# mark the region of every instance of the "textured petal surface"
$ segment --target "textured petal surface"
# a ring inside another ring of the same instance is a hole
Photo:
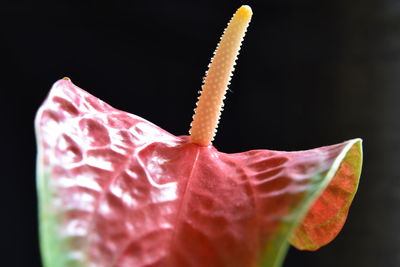
[[[213,147],[201,147],[190,143],[188,137],[176,137],[142,118],[115,109],[77,87],[68,78],[57,82],[37,114],[36,127],[38,146],[38,185],[40,208],[42,250],[45,266],[51,267],[60,266],[177,267],[230,267],[257,266],[260,262],[265,266],[279,266],[287,249],[288,240],[294,228],[313,202],[333,179],[343,190],[347,172],[359,173],[361,157],[353,158],[356,170],[346,167],[355,150],[359,150],[360,140],[353,140],[336,145],[298,152],[284,152],[260,150],[234,154],[221,153]],[[317,237],[320,225],[311,214],[320,214],[318,201],[306,217],[299,235],[314,237],[313,242],[322,243]],[[351,199],[346,194],[346,201],[341,202],[324,193],[320,198],[339,205],[345,204],[345,208],[336,207],[343,222]],[[306,227],[311,220],[313,227]],[[295,238],[295,244],[303,242]],[[333,227],[338,231],[342,225]]]
[[[327,244],[335,238],[342,228],[346,220],[349,209],[358,187],[359,180],[361,172],[362,156],[361,142],[357,142],[350,149],[341,163],[337,172],[326,188],[307,212],[307,214],[297,228],[294,235],[291,240],[292,245],[299,249],[306,250],[316,250]]]

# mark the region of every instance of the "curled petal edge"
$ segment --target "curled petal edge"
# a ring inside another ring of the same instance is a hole
[[[276,267],[281,266],[289,246],[289,243],[298,249],[313,251],[329,243],[335,238],[342,228],[345,222],[349,208],[357,190],[362,166],[362,141],[359,137],[348,141],[333,162],[331,166],[322,179],[318,177],[311,178],[315,182],[314,187],[303,200],[298,207],[287,221],[282,223],[271,243],[265,249],[261,259],[261,266],[266,267]],[[338,212],[329,216],[326,214],[318,214],[322,204],[326,199],[327,195],[338,186],[336,182],[345,180],[350,177],[352,190],[348,191],[345,199],[338,208]],[[315,221],[325,221],[316,225]],[[283,239],[290,241],[281,243]],[[331,231],[327,237],[327,231]],[[329,229],[329,225],[334,226]]]

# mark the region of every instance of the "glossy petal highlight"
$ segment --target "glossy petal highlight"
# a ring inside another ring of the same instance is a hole
[[[178,267],[232,267],[255,266],[261,263],[265,266],[279,266],[287,249],[289,237],[312,203],[328,185],[334,177],[349,170],[343,163],[350,164],[354,149],[360,140],[351,140],[340,144],[297,152],[286,152],[259,150],[230,154],[219,152],[213,146],[203,147],[191,143],[188,136],[176,137],[153,124],[137,116],[115,109],[74,85],[68,78],[56,83],[35,118],[38,147],[38,186],[40,210],[41,243],[44,262],[46,267],[90,266],[143,267],[147,266]],[[358,162],[361,158],[354,154],[354,162]]]

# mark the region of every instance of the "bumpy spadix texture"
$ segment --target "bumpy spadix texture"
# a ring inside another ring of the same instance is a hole
[[[296,246],[302,249],[314,249],[329,242],[341,229],[357,187],[361,165],[361,141],[357,139],[335,145],[299,152],[285,152],[258,150],[234,154],[228,154],[217,151],[213,146],[204,147],[191,143],[188,136],[178,137],[137,116],[116,109],[77,87],[67,78],[55,83],[49,95],[36,115],[36,129],[38,146],[38,185],[40,206],[41,244],[45,267],[89,266],[94,267],[221,267],[280,266],[290,237]]]
[[[201,94],[197,103],[197,107],[194,114],[190,132],[191,141],[202,146],[206,146],[210,145],[215,136],[220,117],[222,107],[228,85],[230,81],[239,50],[252,16],[252,9],[248,6],[241,6],[234,15],[228,25],[223,34],[212,59],[203,84]]]

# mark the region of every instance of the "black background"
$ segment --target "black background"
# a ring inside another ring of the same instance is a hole
[[[343,231],[331,244],[314,253],[290,250],[284,266],[329,266],[400,267],[400,163],[400,1],[379,0],[373,1],[347,0],[331,1],[310,0],[306,1],[234,1],[196,2],[184,1],[100,2],[96,1],[0,2],[1,82],[0,86],[1,142],[1,196],[0,209],[1,219],[0,266],[40,266],[37,231],[37,216],[35,184],[35,143],[32,118],[55,80],[69,76],[75,84],[116,107],[143,117],[176,135],[187,134],[201,80],[220,35],[234,11],[243,3],[253,7],[254,16],[243,46],[214,145],[223,152],[236,152],[259,148],[279,150],[299,150],[331,144],[357,137],[363,138],[365,158],[360,186]]]

